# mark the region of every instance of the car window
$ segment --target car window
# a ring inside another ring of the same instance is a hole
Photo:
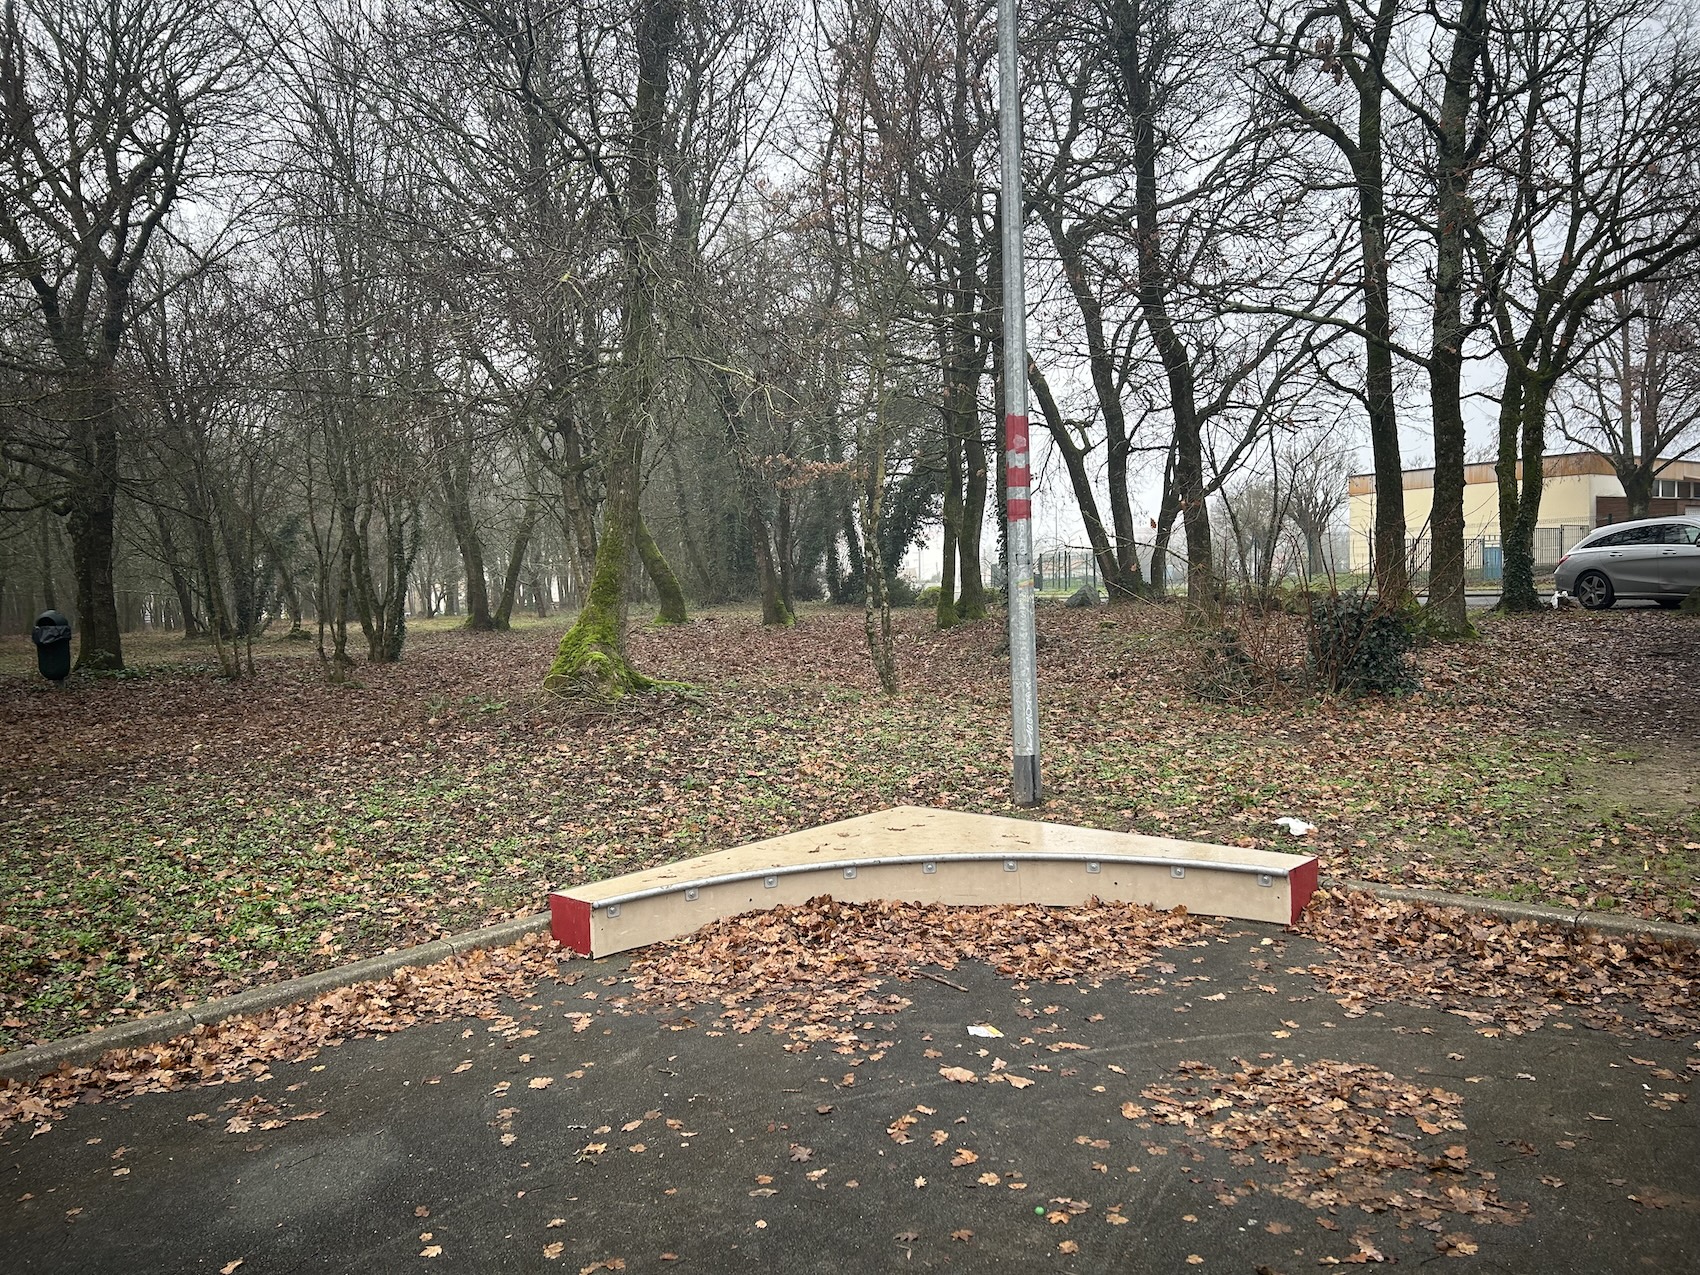
[[[1612,548],[1659,543],[1659,526],[1641,526],[1622,529],[1589,544],[1587,548]]]
[[[1661,534],[1660,543],[1668,545],[1700,545],[1700,526],[1678,523],[1668,524],[1660,528]]]

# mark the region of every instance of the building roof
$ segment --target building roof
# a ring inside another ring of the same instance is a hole
[[[1615,471],[1609,460],[1596,452],[1578,451],[1546,455],[1541,471],[1545,479],[1591,475],[1615,476]],[[1465,485],[1492,484],[1497,481],[1496,466],[1492,461],[1465,465]],[[1670,462],[1659,476],[1687,480],[1700,478],[1700,458]],[[1402,470],[1404,490],[1433,488],[1435,469],[1428,468]],[[1369,495],[1375,492],[1375,475],[1371,473],[1349,475],[1348,490],[1350,495]],[[1520,482],[1523,468],[1519,462],[1517,475]]]

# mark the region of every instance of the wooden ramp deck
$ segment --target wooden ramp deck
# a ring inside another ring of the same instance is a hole
[[[683,935],[713,920],[779,904],[796,905],[823,894],[848,903],[881,899],[962,905],[1020,902],[1067,906],[1095,898],[1283,925],[1295,922],[1318,883],[1316,857],[926,808],[904,806],[550,894],[551,928],[557,941],[582,955],[600,957]]]

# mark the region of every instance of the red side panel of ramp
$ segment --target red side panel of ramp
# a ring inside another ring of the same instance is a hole
[[[1291,915],[1289,924],[1296,924],[1303,910],[1317,887],[1318,881],[1318,860],[1312,857],[1290,869],[1288,875]]]
[[[591,927],[592,907],[590,903],[577,900],[554,892],[550,896],[551,934],[558,943],[583,956],[591,956]]]

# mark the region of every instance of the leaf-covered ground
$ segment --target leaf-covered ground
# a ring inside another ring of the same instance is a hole
[[[0,645],[0,1046],[15,1047],[541,909],[546,890],[908,801],[1008,814],[1008,675],[996,623],[937,634],[920,612],[902,616],[902,695],[881,698],[870,673],[858,613],[818,609],[787,632],[764,632],[753,615],[715,612],[682,629],[635,632],[641,666],[695,688],[594,714],[538,691],[560,624],[489,636],[419,625],[400,666],[361,669],[359,687],[327,688],[299,645],[264,641],[256,680],[227,685],[197,649],[160,637],[133,643],[134,676],[76,679],[61,693],[30,677],[22,639]],[[1302,698],[1251,708],[1204,704],[1187,695],[1196,647],[1168,611],[1080,612],[1043,608],[1040,629],[1046,819],[1257,845],[1280,844],[1274,819],[1292,814],[1318,826],[1308,839],[1332,875],[1600,907],[1671,920],[1700,921],[1700,819],[1692,689],[1700,683],[1700,623],[1660,612],[1562,613],[1483,621],[1484,640],[1424,652],[1425,690],[1404,700],[1353,702]]]

